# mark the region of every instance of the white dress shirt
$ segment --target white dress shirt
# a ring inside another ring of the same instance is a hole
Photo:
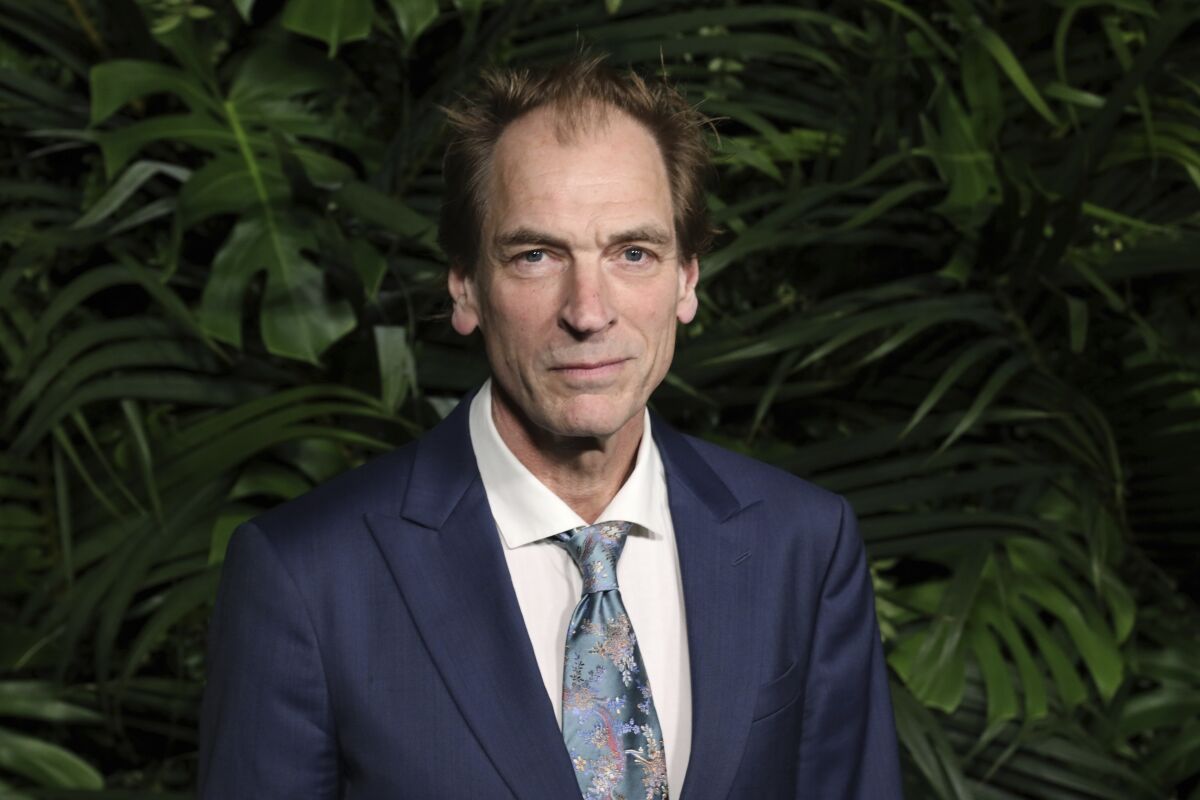
[[[623,520],[633,523],[616,570],[621,596],[634,629],[652,692],[666,751],[668,781],[673,797],[681,791],[691,749],[691,688],[682,584],[662,460],[650,432],[650,418],[647,412],[633,472],[596,521]],[[565,549],[545,538],[588,523],[524,467],[501,439],[491,413],[491,383],[489,379],[473,399],[469,417],[470,435],[482,481],[504,548],[507,565],[541,675],[561,728],[562,690],[566,629],[582,592],[582,575]]]

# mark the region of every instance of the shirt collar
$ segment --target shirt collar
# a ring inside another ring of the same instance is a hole
[[[490,378],[472,400],[469,417],[470,437],[488,501],[506,548],[516,548],[586,524],[567,504],[533,475],[516,457],[500,437],[491,413],[492,394]],[[650,532],[661,532],[661,509],[665,507],[665,482],[661,460],[651,434],[649,413],[645,410],[644,427],[632,473],[596,521],[623,520],[631,522]]]

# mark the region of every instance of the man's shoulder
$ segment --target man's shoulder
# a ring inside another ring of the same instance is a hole
[[[323,482],[302,494],[258,515],[251,522],[271,539],[283,537],[292,540],[307,537],[335,536],[362,526],[364,515],[375,514],[394,516],[399,515],[416,449],[416,442],[411,442]]]
[[[729,447],[688,434],[677,432],[678,437],[697,454],[720,478],[744,507],[761,502],[773,507],[801,510],[806,514],[831,515],[839,519],[845,510],[845,501],[841,496],[791,472]]]

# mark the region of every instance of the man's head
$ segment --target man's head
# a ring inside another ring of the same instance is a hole
[[[450,262],[472,273],[477,263],[488,194],[487,182],[496,144],[511,123],[537,108],[553,108],[559,136],[566,141],[595,124],[614,108],[643,124],[657,142],[670,183],[676,237],[685,258],[699,257],[709,249],[715,232],[708,215],[704,183],[710,164],[708,147],[702,134],[709,121],[665,81],[646,82],[634,72],[620,73],[605,65],[603,57],[583,57],[546,69],[495,70],[484,73],[479,91],[446,111],[452,134],[442,166],[446,188],[439,227],[439,241]]]
[[[665,376],[673,353],[676,321],[689,322],[696,311],[697,258],[711,240],[700,175],[708,163],[701,129],[704,120],[671,89],[611,72],[593,58],[542,74],[518,73],[491,74],[481,94],[449,113],[456,135],[446,158],[448,194],[440,236],[451,263],[449,286],[454,304],[453,325],[463,335],[481,328],[496,386],[498,420],[507,413],[526,430],[558,436],[606,439],[633,424],[640,430],[640,415],[651,392]]]

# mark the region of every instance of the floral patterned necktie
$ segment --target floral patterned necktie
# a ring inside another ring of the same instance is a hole
[[[584,800],[668,800],[665,752],[659,722],[653,703],[649,679],[617,584],[616,565],[632,523],[608,521],[581,527],[550,537],[568,551],[583,575],[583,595],[572,616],[566,636],[563,695],[563,734]]]

